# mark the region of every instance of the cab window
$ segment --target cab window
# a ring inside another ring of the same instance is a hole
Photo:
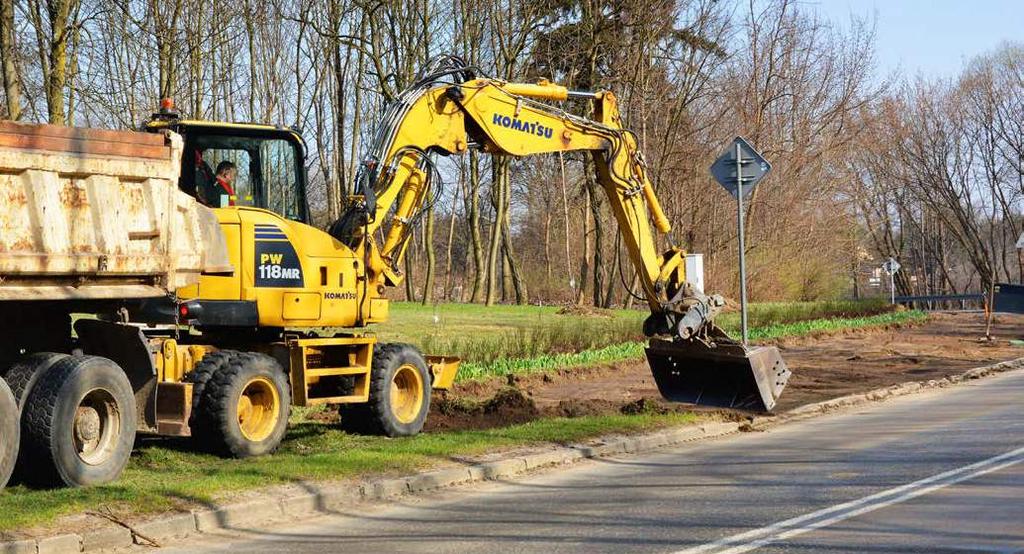
[[[297,220],[302,218],[302,200],[300,196],[301,188],[298,183],[297,164],[295,148],[290,143],[280,140],[261,141],[260,150],[260,170],[265,193],[265,207],[289,219]]]
[[[301,148],[296,142],[283,138],[229,135],[220,129],[209,130],[194,128],[183,129],[186,139],[180,188],[210,207],[251,206],[269,210],[289,219],[306,221],[305,195],[301,154]],[[218,168],[233,169],[218,175]]]

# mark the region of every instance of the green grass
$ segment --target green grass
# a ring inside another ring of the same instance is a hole
[[[384,341],[410,342],[428,353],[457,355],[469,364],[505,363],[509,360],[525,360],[550,357],[557,360],[565,359],[563,355],[604,350],[602,355],[586,354],[596,362],[622,359],[614,354],[619,345],[643,341],[642,322],[648,314],[645,310],[602,310],[596,315],[561,315],[557,306],[519,306],[501,305],[489,307],[471,304],[443,304],[428,306],[412,303],[392,303],[390,321],[370,329]],[[866,300],[751,304],[749,311],[750,328],[762,328],[814,319],[866,317],[890,312],[893,308],[881,300]],[[734,312],[721,315],[716,321],[727,330],[739,329],[739,314]]]
[[[19,486],[0,492],[0,531],[9,531],[51,523],[58,516],[109,508],[118,513],[154,513],[208,504],[233,492],[301,481],[339,480],[369,475],[400,474],[449,462],[454,457],[469,456],[501,448],[571,442],[609,433],[637,432],[694,422],[698,417],[692,414],[646,414],[544,419],[499,429],[434,433],[399,439],[350,435],[327,425],[302,422],[292,427],[286,440],[277,454],[256,459],[232,460],[190,452],[188,441],[155,441],[137,448],[124,475],[115,484],[83,489],[32,490]]]
[[[582,367],[608,363],[643,359],[645,341],[632,341],[574,353],[548,354],[527,358],[513,358],[499,359],[487,362],[466,362],[461,365],[457,377],[459,382],[483,379],[510,374],[525,374],[542,372],[571,367]],[[789,323],[777,323],[761,327],[749,328],[749,340],[758,341],[800,336],[824,332],[918,322],[925,321],[927,313],[920,311],[899,311],[868,316],[847,318],[825,318]],[[734,328],[726,326],[725,330],[735,336],[739,335],[739,325],[737,321]],[[731,323],[726,319],[726,325]]]

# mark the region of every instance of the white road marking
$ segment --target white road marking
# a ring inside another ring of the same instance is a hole
[[[997,456],[865,497],[780,522],[758,529],[724,538],[714,542],[679,551],[675,554],[700,554],[713,552],[717,554],[738,554],[793,537],[882,508],[909,500],[976,477],[1024,462],[1024,447]]]

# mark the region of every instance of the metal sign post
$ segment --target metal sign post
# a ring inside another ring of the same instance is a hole
[[[730,148],[726,150],[711,166],[711,173],[719,183],[737,199],[737,225],[738,231],[742,344],[746,347],[748,340],[747,298],[746,289],[744,213],[744,197],[752,192],[756,185],[771,169],[769,162],[760,154],[742,137],[737,137]]]
[[[891,297],[890,302],[891,304],[895,304],[895,298],[894,277],[894,273],[889,273],[890,279],[890,295]]]
[[[891,257],[882,264],[882,269],[890,276],[890,290],[891,304],[895,304],[895,297],[894,274],[902,267],[895,258]]]
[[[737,202],[738,242],[739,254],[740,293],[741,313],[741,337],[742,343],[745,347],[748,342],[748,331],[745,259],[744,218],[743,198],[744,193],[736,194]],[[743,166],[741,146],[738,141],[734,143],[735,151],[736,180],[741,188],[743,183],[742,164]]]

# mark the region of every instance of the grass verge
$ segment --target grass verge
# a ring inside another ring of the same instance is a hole
[[[662,414],[645,414],[543,419],[524,424],[496,429],[434,433],[399,439],[350,435],[326,425],[302,423],[292,427],[286,440],[277,454],[256,459],[232,460],[191,452],[189,441],[155,440],[136,449],[128,468],[120,480],[113,484],[85,489],[34,490],[19,486],[0,492],[0,533],[48,524],[63,515],[108,508],[116,514],[146,514],[206,505],[233,492],[301,481],[337,480],[371,475],[400,474],[443,464],[454,457],[471,456],[495,449],[572,442],[607,434],[647,431],[697,421],[697,415],[676,413]]]
[[[547,354],[529,358],[511,359],[499,359],[488,362],[469,362],[461,364],[457,380],[463,382],[511,374],[527,374],[571,367],[584,367],[600,364],[643,359],[645,342],[631,341],[601,348],[585,350],[577,353]],[[824,332],[918,322],[925,321],[927,313],[920,311],[900,311],[853,318],[826,318],[788,323],[778,323],[762,327],[754,327],[749,330],[750,339],[756,341],[801,336]],[[735,336],[739,335],[738,322],[730,326],[727,320],[725,330]]]

